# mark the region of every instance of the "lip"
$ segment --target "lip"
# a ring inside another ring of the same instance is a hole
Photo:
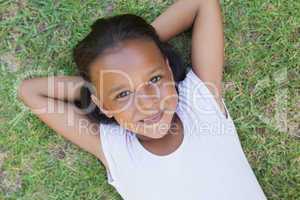
[[[152,124],[156,123],[160,121],[163,115],[163,111],[159,111],[159,112],[153,115],[142,120],[140,121],[146,124]]]

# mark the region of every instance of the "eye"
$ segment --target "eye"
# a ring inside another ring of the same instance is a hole
[[[157,75],[159,76],[154,76],[150,81],[150,82],[155,83],[159,81],[162,77],[161,75]]]
[[[128,91],[124,91],[120,93],[116,96],[116,99],[122,98],[127,96],[128,92],[129,93],[131,92],[127,90]]]

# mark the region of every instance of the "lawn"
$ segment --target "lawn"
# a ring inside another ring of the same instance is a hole
[[[154,0],[143,1],[135,0],[104,0],[100,1],[92,0],[81,1],[77,0],[36,0],[32,1],[18,0],[0,0],[0,7],[0,119],[0,199],[45,199],[49,200],[86,199],[121,199],[115,190],[107,183],[104,167],[96,158],[65,140],[44,124],[25,107],[16,97],[16,90],[21,80],[28,77],[43,76],[60,74],[71,75],[75,72],[75,66],[71,56],[71,49],[89,30],[89,26],[96,18],[123,13],[133,13],[141,16],[151,23],[172,1]],[[300,199],[300,82],[300,1],[266,0],[222,0],[225,32],[225,48],[226,58],[224,78],[225,101],[236,126],[244,151],[268,199],[281,200],[291,200]],[[170,41],[182,54],[186,66],[190,65],[191,30],[188,30]]]

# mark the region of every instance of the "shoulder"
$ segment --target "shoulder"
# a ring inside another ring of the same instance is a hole
[[[185,78],[181,81],[180,81],[178,85],[180,85],[182,87],[189,87],[198,86],[204,84],[202,80],[197,76],[193,70],[193,68],[189,67],[187,70]]]
[[[207,89],[204,83],[195,73],[192,68],[189,68],[187,71],[186,77],[180,82],[178,84],[180,95],[185,95],[185,98],[187,98],[187,94],[190,97],[196,97],[196,95],[202,94],[202,95],[206,94],[210,94],[210,93]]]
[[[221,102],[223,105],[225,109],[225,113],[222,112],[220,108],[219,104],[216,100],[213,94],[206,85],[193,70],[194,69],[190,67],[187,71],[186,77],[178,84],[179,92],[179,98],[186,104],[190,106],[191,106],[191,108],[201,112],[201,114],[210,114],[214,115],[216,114],[222,117],[223,118],[229,117],[229,114],[223,98],[221,98]]]
[[[131,155],[129,155],[132,150],[134,142],[134,137],[133,133],[124,128],[117,124],[101,124],[101,122],[99,126],[100,132],[101,142],[103,149],[103,151],[108,161],[113,159],[113,160],[121,162],[127,162]]]
[[[101,141],[104,148],[114,148],[115,146],[119,146],[121,142],[123,142],[126,136],[126,133],[124,129],[118,125],[116,124],[106,124],[100,123],[99,126]]]
[[[134,145],[134,135],[129,131],[117,124],[104,124],[100,123],[99,127],[100,131],[101,142],[104,154],[107,161],[108,167],[106,168],[107,172],[108,182],[113,185],[116,186],[120,181],[124,179],[127,175],[126,175],[128,171],[132,171],[132,159],[135,152]]]

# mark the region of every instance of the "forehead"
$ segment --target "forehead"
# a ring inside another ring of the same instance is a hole
[[[149,73],[156,68],[163,67],[165,61],[159,49],[153,41],[141,40],[131,40],[124,42],[115,48],[107,50],[104,55],[100,57],[92,64],[91,68],[92,78],[94,83],[96,83],[96,87],[100,87],[101,83],[105,84],[105,88],[109,88],[116,84],[118,84],[126,82],[128,78],[141,78],[145,75]]]

